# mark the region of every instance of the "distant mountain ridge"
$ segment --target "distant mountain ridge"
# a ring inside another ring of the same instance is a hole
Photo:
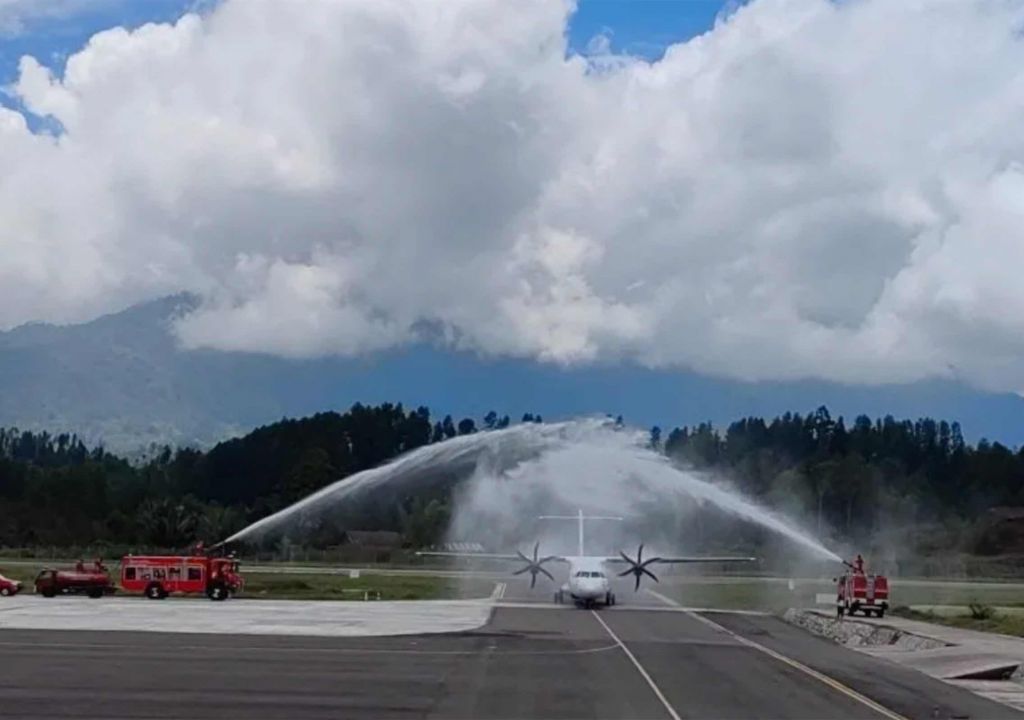
[[[349,407],[353,402],[403,402],[408,408],[426,404],[435,412],[480,418],[490,409],[516,417],[527,411],[552,419],[589,414],[623,414],[631,424],[672,426],[710,421],[721,427],[745,415],[772,416],[788,411],[808,412],[821,405],[850,420],[857,414],[918,418],[924,416],[960,421],[969,440],[986,437],[1014,447],[1024,442],[1024,399],[1016,395],[984,393],[954,382],[936,381],[876,387],[850,386],[818,381],[751,383],[702,376],[691,372],[602,365],[566,368],[513,359],[490,359],[423,345],[356,359],[331,358],[292,360],[256,354],[181,350],[167,328],[175,316],[195,306],[195,297],[178,295],[146,303],[78,325],[28,324],[0,334],[0,426],[71,432],[120,452],[134,451],[154,443],[203,446],[283,417]]]

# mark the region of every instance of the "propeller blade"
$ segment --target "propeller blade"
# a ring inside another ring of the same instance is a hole
[[[532,590],[535,586],[536,582],[537,574],[536,572],[533,572],[531,576],[531,581],[530,586]]]
[[[620,555],[623,559],[627,563],[632,566],[636,564],[633,560],[626,555],[623,551],[620,551]]]
[[[539,542],[538,540],[535,544],[533,552],[533,559],[534,563],[536,563],[538,559],[539,546]]]
[[[623,571],[619,573],[618,572],[618,577],[623,577],[630,574],[634,573],[633,567]]]
[[[638,565],[643,563],[642,562],[642,554],[644,546],[643,542],[642,544],[641,542],[638,549],[638,553],[636,562]]]
[[[658,578],[649,570],[645,567],[638,568],[642,573],[647,575],[656,582],[659,582]],[[638,583],[639,579],[640,573],[638,573]]]
[[[554,578],[552,574],[548,571],[542,567],[538,566],[537,569],[551,580],[554,581]],[[537,577],[535,573],[534,578]]]
[[[531,570],[531,566],[527,566],[513,573],[513,575],[517,576],[525,573]]]
[[[640,580],[641,576],[640,573],[636,573],[635,576],[635,586],[634,590],[636,593],[639,589],[640,585]]]
[[[655,557],[649,559],[645,561],[638,566],[641,568],[645,568],[651,564],[659,562],[662,559],[659,557]]]
[[[517,548],[516,552],[517,556],[524,562],[531,564],[531,560],[519,550]]]

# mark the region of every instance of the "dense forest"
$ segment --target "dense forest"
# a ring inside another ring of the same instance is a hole
[[[481,419],[433,419],[427,407],[410,410],[390,403],[374,407],[357,404],[344,413],[329,412],[298,420],[283,420],[207,450],[157,448],[145,462],[130,463],[99,448],[88,448],[75,435],[0,430],[0,547],[116,546],[181,547],[195,540],[215,541],[335,480],[378,465],[412,449],[449,438],[509,426],[510,419],[491,412]],[[857,417],[850,425],[821,408],[807,415],[788,414],[769,420],[748,417],[720,430],[709,425],[650,431],[650,445],[679,464],[710,471],[759,501],[816,523],[818,532],[840,538],[860,536],[886,523],[974,522],[993,507],[1024,506],[1024,451],[985,441],[968,445],[956,423],[926,419],[914,421]],[[406,497],[361,519],[364,530],[400,530],[410,545],[430,544],[442,538],[447,517],[446,498]],[[970,535],[964,550],[985,554],[1004,551],[991,533]],[[525,415],[521,422],[543,422],[540,416]]]

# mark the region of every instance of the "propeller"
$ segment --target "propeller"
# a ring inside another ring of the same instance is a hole
[[[539,541],[534,546],[532,559],[518,550],[516,552],[520,559],[528,565],[512,574],[519,575],[529,572],[531,573],[531,581],[530,585],[531,589],[535,586],[538,573],[542,573],[554,582],[554,576],[544,568],[543,564],[557,558],[554,556],[550,556],[539,558],[538,554],[539,550]]]
[[[658,578],[646,567],[661,560],[659,557],[654,557],[644,561],[642,556],[644,545],[641,543],[638,549],[637,557],[635,561],[620,551],[620,554],[624,561],[630,565],[628,569],[618,574],[621,577],[631,574],[635,576],[635,590],[636,592],[639,588],[642,575],[647,575],[656,582],[659,582]]]

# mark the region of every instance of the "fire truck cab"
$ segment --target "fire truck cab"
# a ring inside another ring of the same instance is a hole
[[[166,598],[170,593],[191,594],[206,594],[211,600],[222,601],[242,589],[243,581],[239,573],[239,563],[234,557],[182,556],[144,556],[128,555],[123,558],[121,564],[121,586],[127,592],[141,592],[151,599],[157,600]]]
[[[869,574],[865,572],[863,558],[858,554],[854,563],[844,563],[851,569],[837,579],[837,616],[850,615],[861,611],[867,618],[873,614],[880,618],[884,615],[889,606],[889,589],[887,576],[877,574]]]

